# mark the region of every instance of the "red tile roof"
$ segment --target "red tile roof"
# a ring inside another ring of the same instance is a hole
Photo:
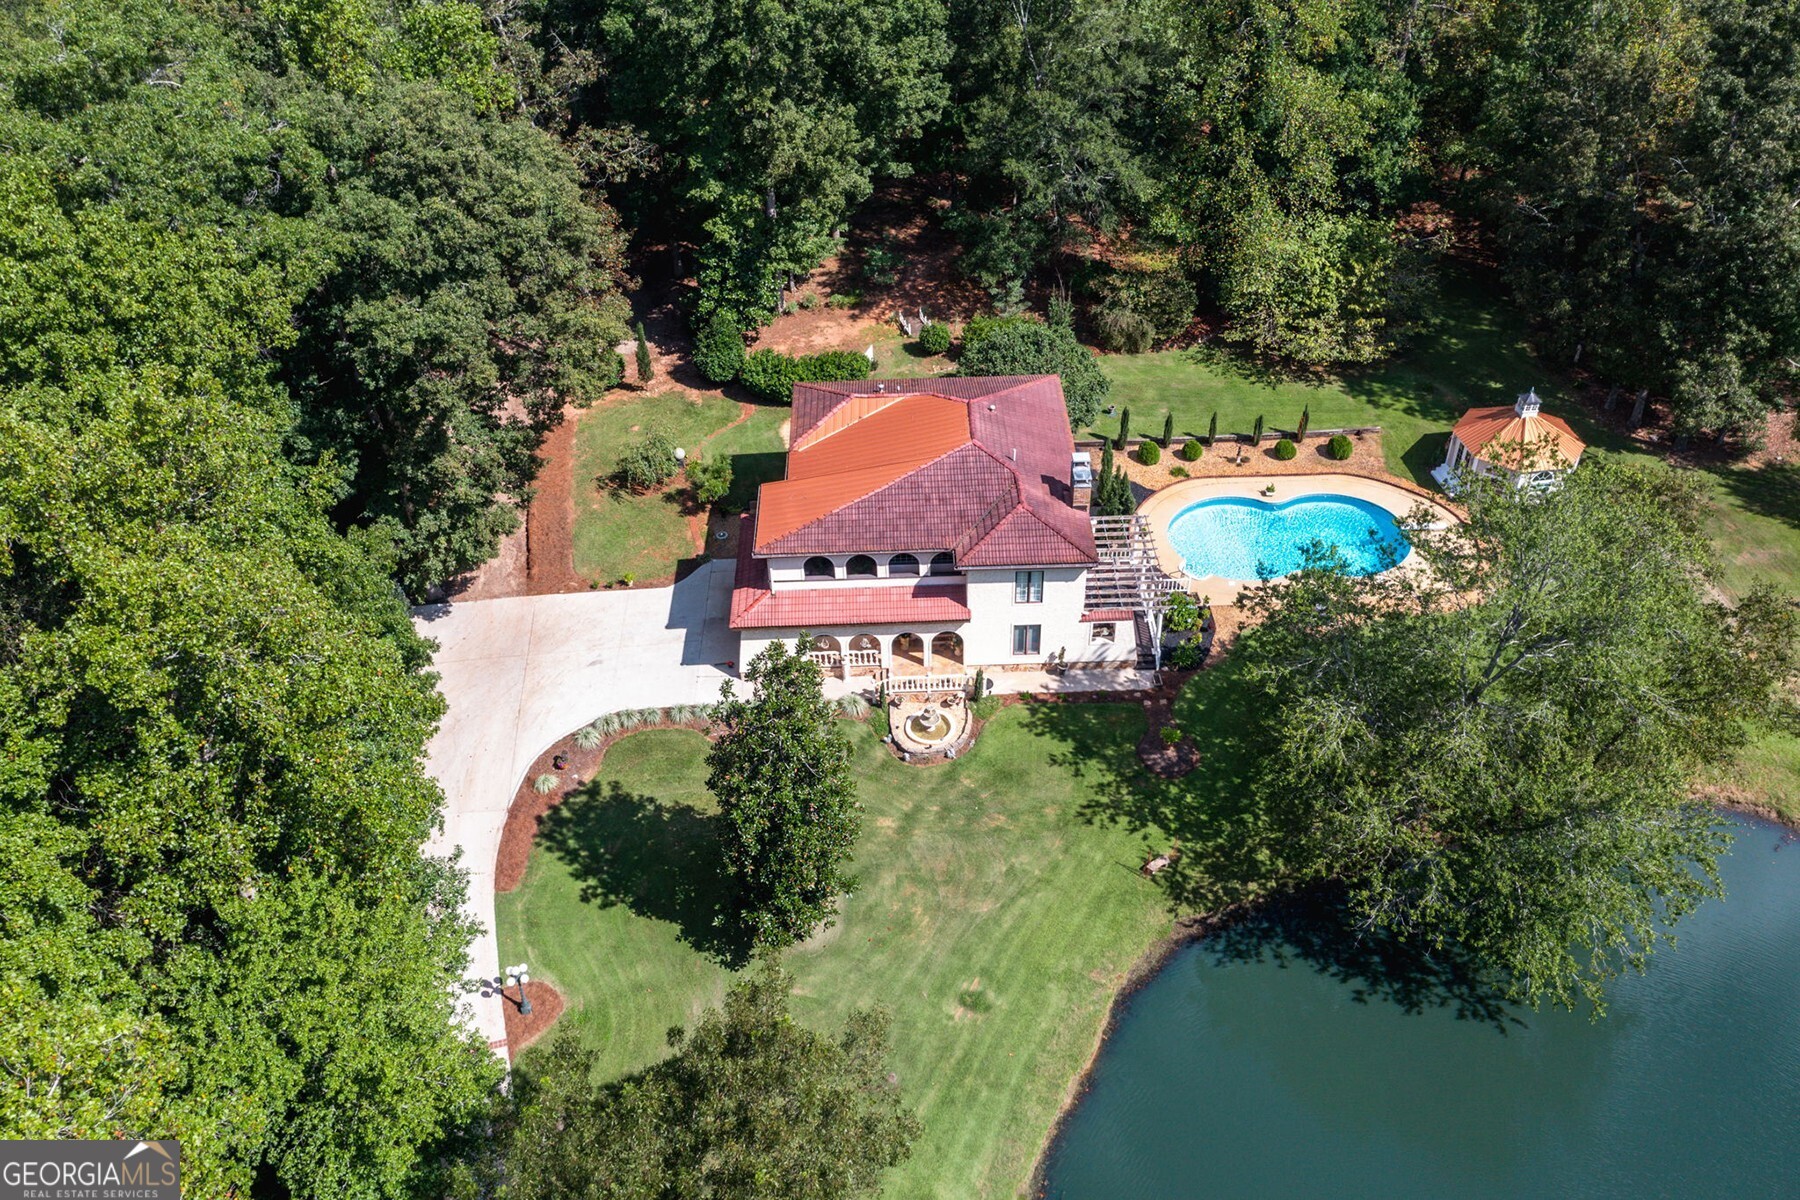
[[[760,528],[753,545],[758,555],[951,550],[960,566],[1086,564],[1096,560],[1089,518],[1069,505],[1068,475],[1073,446],[1059,380],[1054,375],[821,383],[796,385],[787,477],[762,487],[759,500]]]
[[[1514,405],[1469,409],[1455,426],[1452,433],[1472,455],[1512,470],[1547,468],[1578,463],[1586,446],[1564,419],[1539,412],[1521,417]]]
[[[1133,609],[1102,609],[1084,612],[1078,620],[1083,623],[1128,622],[1134,620],[1135,614]]]
[[[777,592],[770,589],[768,562],[753,555],[754,516],[744,518],[733,589],[729,626],[734,629],[770,628],[811,629],[842,625],[911,624],[942,627],[969,620],[966,585],[924,576],[909,584],[791,587]]]

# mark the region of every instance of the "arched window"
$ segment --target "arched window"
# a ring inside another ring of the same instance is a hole
[[[836,577],[835,565],[830,558],[822,556],[815,556],[807,559],[803,565],[803,574],[806,579],[827,579]]]
[[[950,552],[939,552],[930,560],[929,573],[934,576],[956,574],[956,569],[954,557]]]
[[[901,553],[889,558],[888,572],[889,576],[918,576],[920,572],[920,564],[917,557],[909,553]]]
[[[846,565],[846,577],[875,577],[877,573],[877,567],[874,559],[867,555],[858,555],[851,556]]]

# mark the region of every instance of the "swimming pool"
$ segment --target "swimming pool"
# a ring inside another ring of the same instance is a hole
[[[1314,539],[1339,548],[1354,575],[1375,574],[1404,559],[1410,552],[1391,511],[1373,503],[1344,495],[1318,494],[1272,503],[1251,498],[1216,497],[1188,506],[1171,519],[1167,532],[1189,575],[1247,581],[1260,578],[1259,563],[1271,577],[1292,573],[1302,565],[1304,547]]]

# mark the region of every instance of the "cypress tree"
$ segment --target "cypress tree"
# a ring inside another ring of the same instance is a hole
[[[1216,440],[1218,421],[1216,410],[1211,415],[1207,440],[1207,445],[1210,447],[1216,444]]]
[[[1173,441],[1174,424],[1172,411],[1165,413],[1165,418],[1162,435],[1160,441],[1163,449],[1167,450]]]
[[[1115,448],[1121,451],[1125,450],[1130,433],[1130,410],[1128,406],[1121,408],[1119,433],[1115,442]]]
[[[1306,434],[1309,423],[1310,415],[1310,408],[1309,405],[1303,408],[1303,412],[1298,425],[1295,439],[1296,443],[1302,442]]]
[[[1253,445],[1260,446],[1264,425],[1264,417],[1259,414],[1254,421],[1253,430]]]
[[[648,345],[644,327],[641,321],[635,325],[635,335],[636,339],[635,356],[636,377],[640,383],[647,382],[653,377],[652,357]]]

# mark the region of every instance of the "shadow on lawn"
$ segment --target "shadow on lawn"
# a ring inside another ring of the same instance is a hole
[[[1757,468],[1731,468],[1715,470],[1713,474],[1724,488],[1750,512],[1785,522],[1800,529],[1800,464],[1789,463],[1781,464],[1770,463]]]
[[[1255,765],[1264,747],[1280,744],[1249,705],[1231,659],[1192,678],[1175,704],[1176,723],[1202,746],[1202,764],[1180,780],[1161,780],[1145,770],[1135,751],[1144,718],[1130,705],[1044,704],[1028,706],[1025,718],[1032,731],[1060,746],[1049,758],[1089,787],[1080,814],[1093,824],[1119,824],[1145,836],[1147,855],[1178,846],[1176,859],[1155,878],[1177,916],[1215,911],[1231,903],[1268,897],[1239,921],[1206,938],[1205,949],[1221,961],[1297,961],[1353,987],[1359,1002],[1389,1002],[1411,1014],[1449,1006],[1463,1019],[1480,1020],[1502,1029],[1517,1022],[1492,979],[1472,960],[1453,951],[1428,952],[1357,924],[1335,893],[1288,890],[1295,873],[1283,853],[1298,840],[1284,822],[1291,819],[1258,799]]]
[[[539,825],[539,841],[568,865],[581,886],[582,901],[603,906],[623,905],[638,915],[675,924],[683,941],[725,965],[738,968],[749,961],[750,944],[738,934],[739,924],[730,920],[730,893],[720,868],[716,819],[685,805],[662,804],[650,796],[630,792],[613,779],[602,794],[593,784],[548,812]]]

